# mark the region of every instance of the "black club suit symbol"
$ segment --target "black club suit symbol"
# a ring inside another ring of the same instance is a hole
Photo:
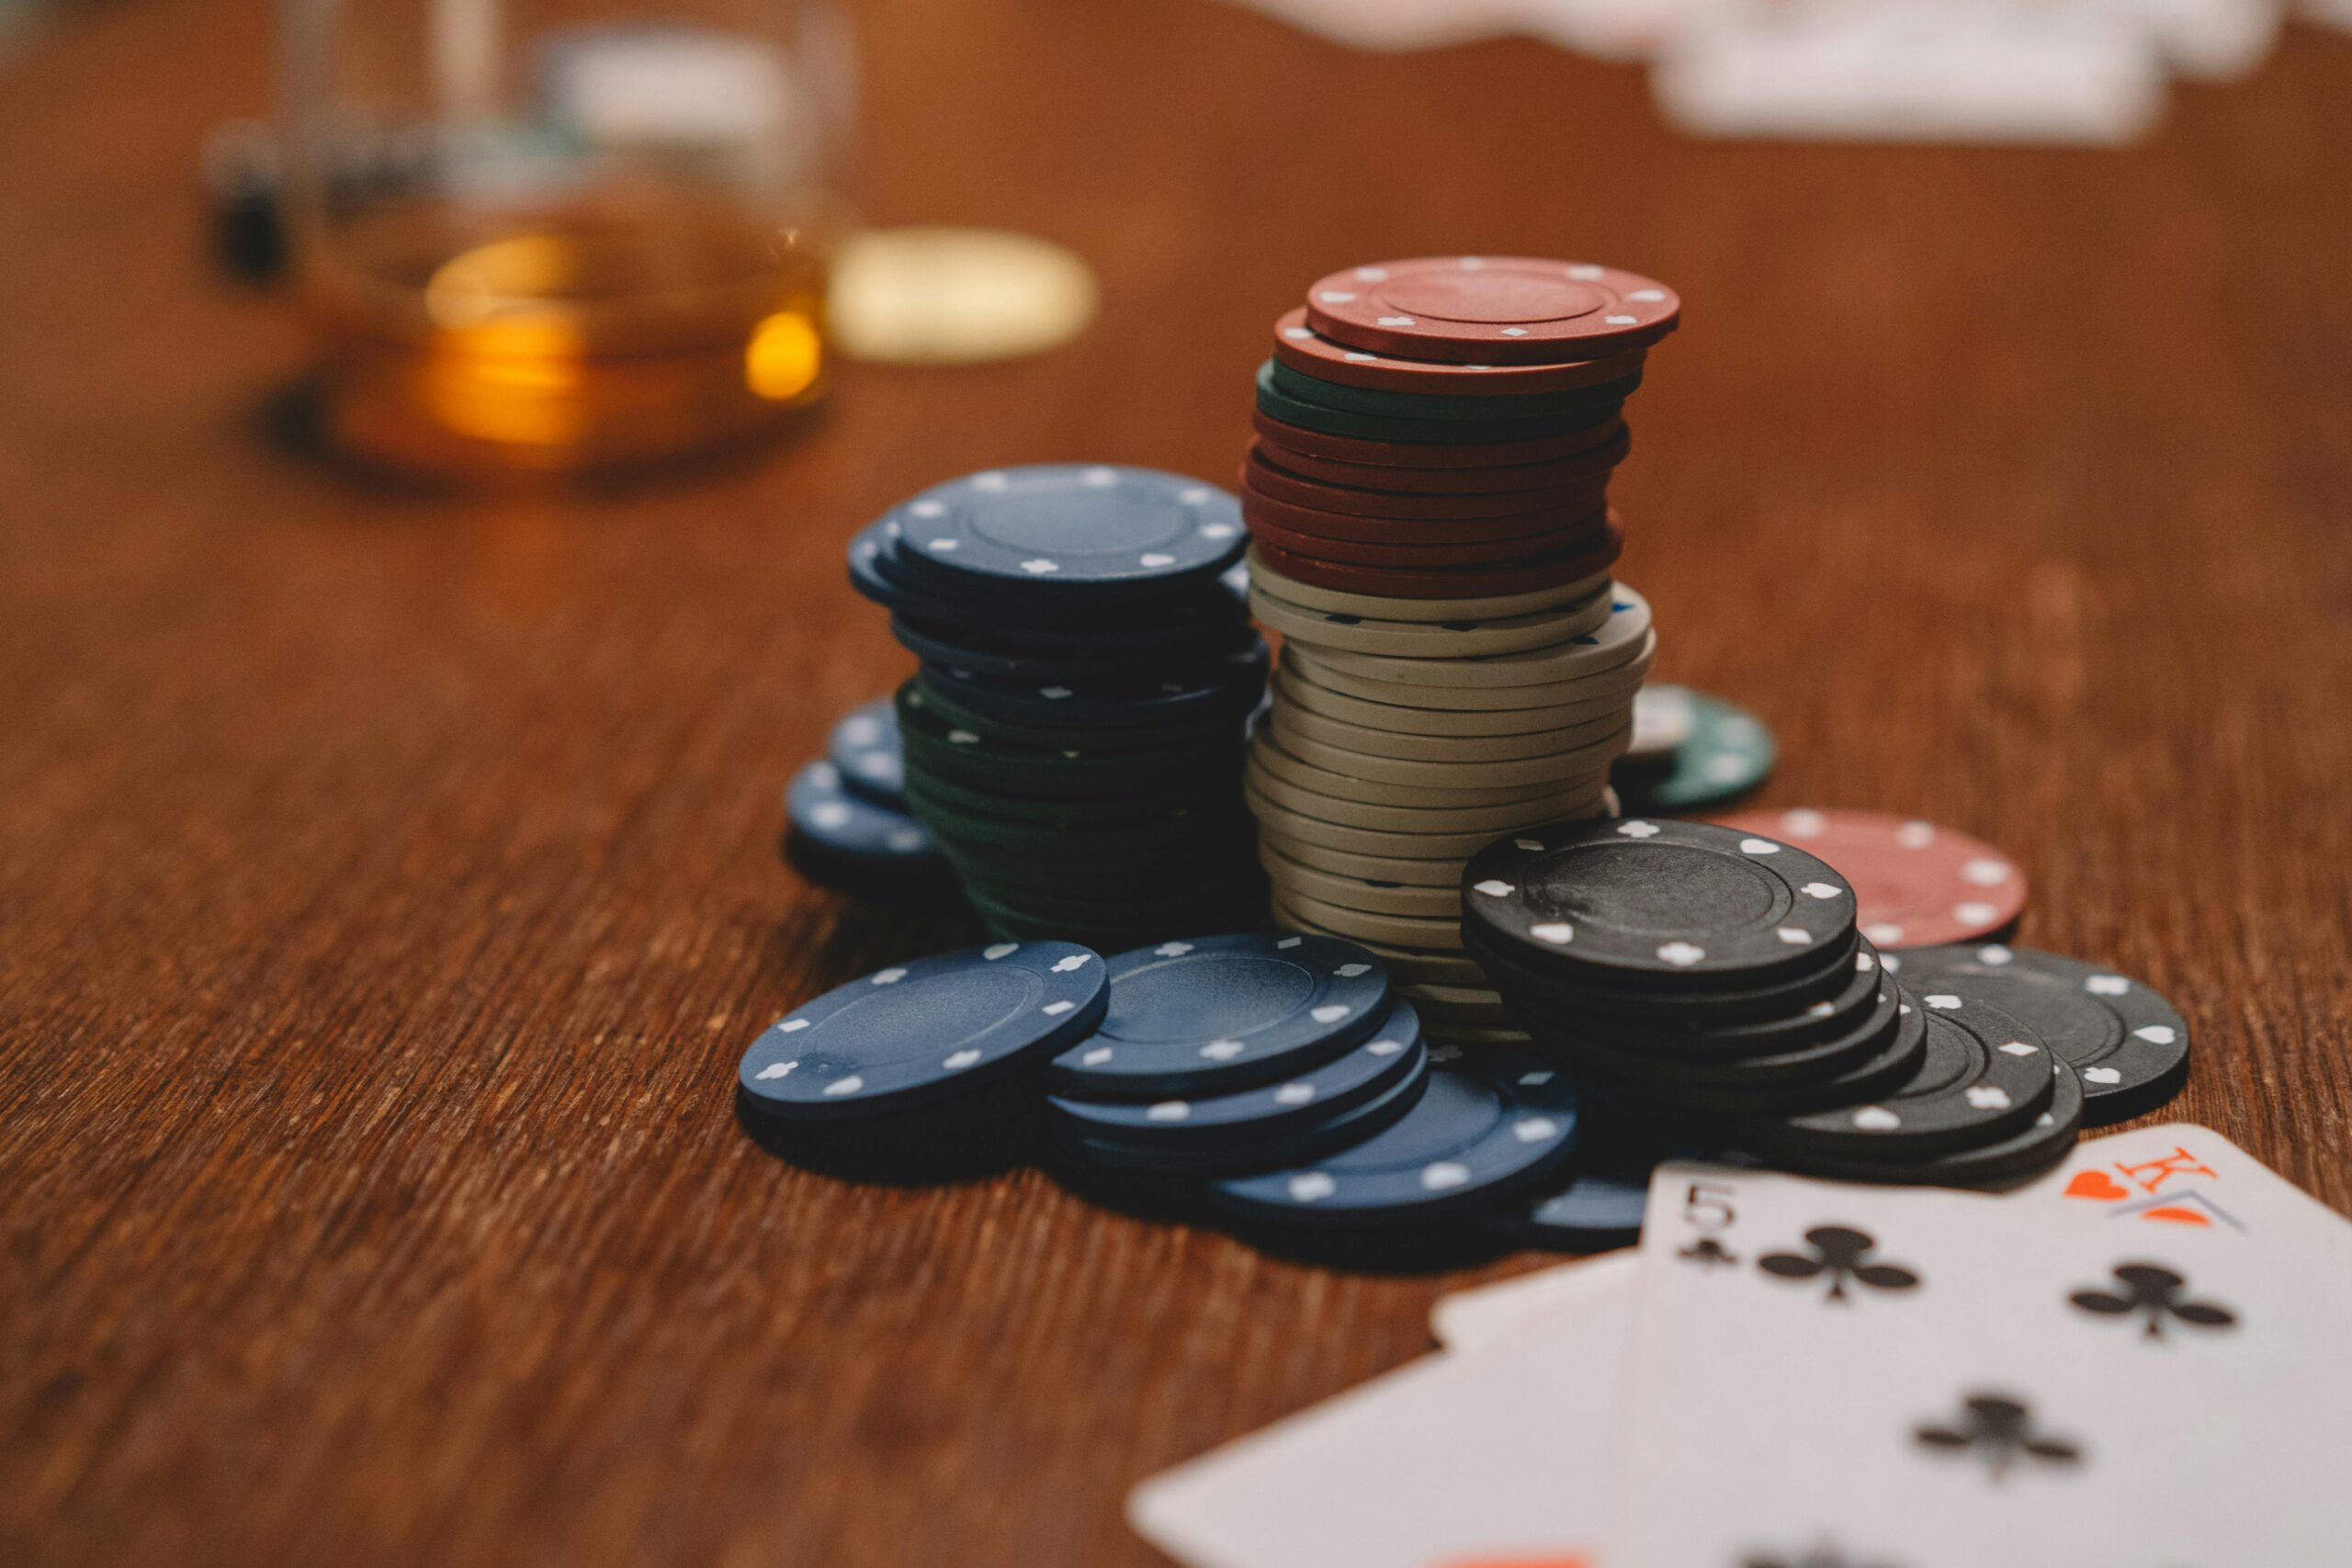
[[[1702,1237],[1678,1253],[1679,1258],[1708,1269],[1720,1265],[1736,1265],[1738,1258],[1713,1237]]]
[[[2075,1292],[2068,1298],[2074,1306],[2086,1313],[2113,1317],[2143,1316],[2145,1320],[2144,1337],[2162,1341],[2166,1319],[2200,1329],[2223,1329],[2236,1325],[2236,1314],[2216,1303],[2182,1300],[2186,1280],[2177,1272],[2151,1263],[2126,1263],[2111,1270],[2121,1291],[2087,1290]]]
[[[1913,1270],[1894,1264],[1864,1261],[1878,1245],[1869,1234],[1843,1226],[1819,1226],[1804,1233],[1813,1253],[1776,1252],[1759,1258],[1758,1268],[1781,1279],[1801,1281],[1825,1277],[1830,1281],[1825,1301],[1848,1302],[1847,1282],[1880,1291],[1906,1291],[1918,1286],[1919,1278]]]
[[[1999,1394],[1977,1393],[1964,1398],[1962,1416],[1954,1425],[1924,1424],[1915,1429],[1915,1441],[1931,1450],[1972,1455],[1984,1465],[1992,1481],[1998,1483],[2022,1460],[2058,1469],[2080,1464],[2083,1456],[2076,1443],[2035,1433],[2030,1409],[2024,1402]]]

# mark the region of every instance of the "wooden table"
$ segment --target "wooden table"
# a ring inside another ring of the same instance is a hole
[[[201,132],[265,101],[261,0],[144,0],[91,11],[0,68],[0,1560],[25,1564],[1105,1565],[1151,1561],[1119,1517],[1136,1479],[1415,1356],[1435,1294],[1539,1259],[1438,1275],[1337,1272],[1086,1203],[1033,1171],[943,1190],[851,1184],[780,1164],[740,1135],[729,1110],[734,1060],[775,1013],[861,970],[965,935],[956,916],[895,917],[807,888],[775,863],[779,785],[842,708],[889,688],[908,664],[838,566],[845,536],[894,498],[963,469],[1033,459],[1103,458],[1229,475],[1271,319],[1334,265],[1457,248],[1589,254],[1652,271],[1683,290],[1687,327],[1655,355],[1618,496],[1634,536],[1624,571],[1657,604],[1667,675],[1736,695],[1770,716],[1785,759],[1764,801],[1893,807],[1982,832],[2031,869],[2030,939],[2144,975],[2197,1021],[2198,1069],[2173,1114],[2214,1124],[2339,1208],[2352,1207],[2346,874],[2352,833],[2352,39],[2300,31],[2251,84],[2183,90],[2155,142],[2127,153],[1691,145],[1658,128],[1639,76],[1516,41],[1405,58],[1358,57],[1202,0],[867,5],[867,208],[877,220],[1008,223],[1070,242],[1100,265],[1108,306],[1082,343],[1029,364],[966,372],[853,374],[820,432],[768,461],[667,488],[458,502],[365,491],[270,446],[256,413],[302,354],[280,306],[207,276],[191,173]]]

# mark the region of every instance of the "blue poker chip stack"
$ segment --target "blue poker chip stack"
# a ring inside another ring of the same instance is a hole
[[[864,705],[840,718],[832,729],[826,756],[808,762],[795,773],[785,793],[787,829],[781,847],[786,861],[811,881],[852,895],[869,897],[934,895],[953,887],[953,871],[921,821],[907,811],[902,794],[902,751],[892,705],[886,699]]]
[[[988,930],[1009,939],[1066,937],[1112,951],[1191,931],[1261,924],[1265,897],[1240,787],[1246,723],[1263,700],[1269,652],[1250,624],[1236,570],[1246,539],[1234,496],[1208,483],[1152,470],[1100,465],[1045,465],[974,473],[914,496],[854,537],[848,555],[853,587],[891,611],[893,631],[922,664],[895,699],[904,749],[903,799],[953,867]]]

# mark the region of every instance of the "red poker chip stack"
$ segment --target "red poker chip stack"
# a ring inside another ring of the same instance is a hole
[[[1656,650],[1645,604],[1610,576],[1623,537],[1606,484],[1630,448],[1621,407],[1639,383],[1647,348],[1677,326],[1679,300],[1666,286],[1611,266],[1536,258],[1450,256],[1365,265],[1328,276],[1274,325],[1273,354],[1258,371],[1254,441],[1240,476],[1255,615],[1285,638],[1281,671],[1251,748],[1251,801],[1282,922],[1345,936],[1381,950],[1434,1035],[1501,1043],[1521,1037],[1460,937],[1459,870],[1476,848],[1520,827],[1614,810],[1607,773],[1630,739],[1632,705]]]

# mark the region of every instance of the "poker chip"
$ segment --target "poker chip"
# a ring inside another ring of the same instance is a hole
[[[1808,1173],[1850,1180],[1905,1183],[1967,1188],[2011,1181],[2054,1168],[2073,1148],[2086,1119],[2086,1089],[2077,1074],[2062,1060],[2052,1059],[2052,1091],[2048,1106],[2022,1129],[1995,1142],[1900,1162],[1841,1157],[1818,1152],[1804,1156]]]
[[[1353,1146],[1390,1126],[1417,1103],[1428,1088],[1432,1050],[1426,1041],[1415,1039],[1394,1078],[1362,1103],[1325,1111],[1306,1124],[1283,1127],[1237,1142],[1190,1143],[1092,1135],[1065,1128],[1067,1142],[1088,1162],[1114,1169],[1170,1178],[1217,1179],[1282,1168]],[[1273,1094],[1285,1086],[1278,1085],[1260,1094]]]
[[[1251,482],[1261,489],[1268,472],[1346,491],[1409,498],[1480,498],[1495,511],[1519,511],[1540,505],[1543,492],[1586,486],[1595,477],[1605,478],[1623,454],[1626,433],[1622,421],[1590,426],[1550,439],[1545,445],[1546,455],[1525,460],[1477,462],[1467,448],[1451,448],[1447,464],[1425,465],[1398,459],[1412,455],[1414,448],[1363,443],[1341,445],[1340,438],[1316,438],[1313,451],[1284,445],[1280,426],[1261,417],[1252,423],[1259,434],[1247,457]]]
[[[2028,898],[2025,874],[2002,852],[1983,841],[1928,822],[1875,812],[1802,808],[1773,812],[1747,812],[1723,818],[1724,824],[1773,835],[1804,847],[1838,867],[1854,885],[1865,933],[1881,948],[1899,949],[1973,941],[2006,931],[2018,919]]]
[[[741,1061],[738,1082],[746,1104],[762,1114],[784,1119],[838,1119],[877,1115],[948,1099],[1044,1061],[1096,1025],[1104,1013],[1110,987],[1102,959],[1090,949],[1069,942],[1003,942],[886,968],[831,991],[787,1014],[754,1041]]]
[[[1263,570],[1252,577],[1250,611],[1263,624],[1322,653],[1364,654],[1425,665],[1569,648],[1589,655],[1605,648],[1614,651],[1627,634],[1624,622],[1615,615],[1596,631],[1576,604],[1521,614],[1432,622],[1385,620],[1317,611],[1282,597],[1284,578]]]
[[[1384,438],[1346,434],[1285,422],[1259,408],[1251,416],[1252,429],[1275,463],[1300,472],[1311,471],[1315,463],[1334,463],[1386,473],[1406,468],[1454,471],[1559,463],[1616,438],[1614,416],[1564,426],[1552,434],[1515,434],[1498,440],[1432,442],[1410,437]]]
[[[1545,442],[1561,432],[1616,419],[1623,401],[1638,385],[1638,375],[1592,388],[1562,400],[1526,398],[1510,400],[1516,414],[1495,412],[1480,416],[1442,408],[1439,412],[1373,412],[1308,400],[1299,381],[1283,379],[1271,360],[1260,367],[1256,386],[1256,407],[1269,422],[1321,434],[1393,444],[1476,445],[1491,449]]]
[[[1392,999],[1386,1015],[1366,1039],[1295,1075],[1229,1092],[1202,1096],[1115,1100],[1055,1094],[1047,1101],[1073,1134],[1126,1146],[1159,1150],[1215,1145],[1239,1152],[1244,1161],[1254,1157],[1274,1139],[1328,1123],[1331,1118],[1374,1100],[1426,1066],[1419,1015],[1408,1002]]]
[[[1101,465],[1043,465],[976,473],[922,493],[893,513],[910,558],[946,577],[987,586],[1046,586],[1055,591],[1130,589],[1217,575],[1238,559],[1245,540],[1232,495],[1201,481],[1152,470]]]
[[[1611,777],[1634,811],[1646,816],[1707,808],[1756,789],[1769,777],[1777,757],[1772,733],[1756,716],[1717,697],[1679,687],[1646,686],[1636,706],[1636,740]],[[1645,746],[1643,730],[1645,703],[1650,704],[1650,738]]]
[[[1294,610],[1370,622],[1448,623],[1494,616],[1548,614],[1558,615],[1560,632],[1570,638],[1597,631],[1614,612],[1611,581],[1604,571],[1554,586],[1522,590],[1504,595],[1470,599],[1399,598],[1346,591],[1284,578],[1281,589]],[[1280,571],[1280,562],[1272,562],[1267,570]]]
[[[1567,1252],[1601,1251],[1636,1244],[1640,1238],[1651,1172],[1667,1153],[1627,1112],[1589,1092],[1583,1104],[1579,1147],[1564,1174],[1529,1194],[1500,1205],[1482,1221],[1487,1229],[1525,1244]]]
[[[1526,387],[1476,390],[1455,384],[1435,392],[1395,388],[1369,388],[1328,378],[1291,363],[1278,353],[1261,367],[1260,382],[1284,398],[1323,409],[1388,417],[1473,423],[1498,420],[1573,420],[1604,399],[1620,402],[1639,383],[1642,355],[1629,355],[1599,363],[1616,367],[1615,374],[1585,379],[1574,386],[1541,390]]]
[[[1638,348],[1605,357],[1552,365],[1453,364],[1435,360],[1396,357],[1346,346],[1321,335],[1307,324],[1305,306],[1286,311],[1275,323],[1273,353],[1276,360],[1329,383],[1421,395],[1488,395],[1517,392],[1540,393],[1574,389],[1623,378],[1642,368],[1643,354]]]
[[[1345,592],[1406,598],[1461,600],[1507,597],[1515,593],[1585,582],[1614,563],[1622,549],[1622,534],[1613,530],[1553,553],[1518,558],[1503,562],[1484,561],[1427,568],[1411,565],[1374,565],[1300,552],[1295,538],[1286,542],[1261,530],[1256,536],[1259,574]],[[1535,644],[1521,640],[1474,651],[1496,651]]]
[[[1048,1082],[1059,1092],[1094,1098],[1200,1094],[1250,1087],[1296,1073],[1344,1052],[1376,1030],[1389,1014],[1390,987],[1386,971],[1374,955],[1344,941],[1290,932],[1253,932],[1164,942],[1118,955],[1108,964],[1111,989],[1108,1010],[1095,1033],[1057,1057],[1047,1068]]]
[[[1655,343],[1679,324],[1679,300],[1669,288],[1634,273],[1587,263],[1515,257],[1455,256],[1418,258],[1351,267],[1319,279],[1308,291],[1306,321],[1314,331],[1346,347],[1419,359],[1476,364],[1544,364],[1588,359]]]
[[[1633,818],[1616,822],[1566,822],[1535,828],[1498,841],[1470,860],[1464,870],[1464,919],[1506,948],[1559,967],[1596,975],[1618,985],[1668,984],[1688,987],[1760,983],[1820,965],[1821,955],[1851,936],[1855,921],[1854,892],[1830,866],[1803,851],[1767,838],[1708,825]]]
[[[829,737],[828,757],[848,788],[872,801],[895,807],[902,797],[903,759],[893,703],[886,697],[861,705],[838,720]]]
[[[1904,987],[1905,995],[1924,1017],[1927,1048],[1909,1079],[1869,1100],[1780,1118],[1739,1119],[1731,1123],[1740,1145],[1798,1167],[1815,1154],[1840,1160],[1859,1156],[1906,1168],[1909,1161],[1995,1144],[2027,1129],[2051,1103],[2054,1093],[2052,1052],[2025,1024],[1995,1008],[1949,993],[1916,993]]]
[[[1220,1205],[1242,1214],[1281,1224],[1411,1224],[1486,1206],[1543,1179],[1574,1156],[1578,1130],[1578,1098],[1573,1084],[1553,1069],[1508,1049],[1497,1049],[1435,1064],[1419,1100],[1390,1127],[1344,1151],[1293,1169],[1219,1181],[1209,1190]]]
[[[2075,1074],[2085,1104],[2080,1119],[2087,1125],[2106,1125],[2156,1109],[2175,1097],[2188,1077],[2190,1039],[2188,1022],[2169,1002],[2142,984],[2112,970],[2035,950],[1984,944],[1926,948],[1889,956],[1889,963],[1915,990],[1948,990],[1996,1008],[2029,1024]]]
[[[810,880],[849,894],[882,894],[936,887],[951,881],[947,863],[923,823],[904,811],[851,793],[835,763],[822,760],[804,765],[792,778],[784,795],[788,827],[784,844],[786,860]]]

